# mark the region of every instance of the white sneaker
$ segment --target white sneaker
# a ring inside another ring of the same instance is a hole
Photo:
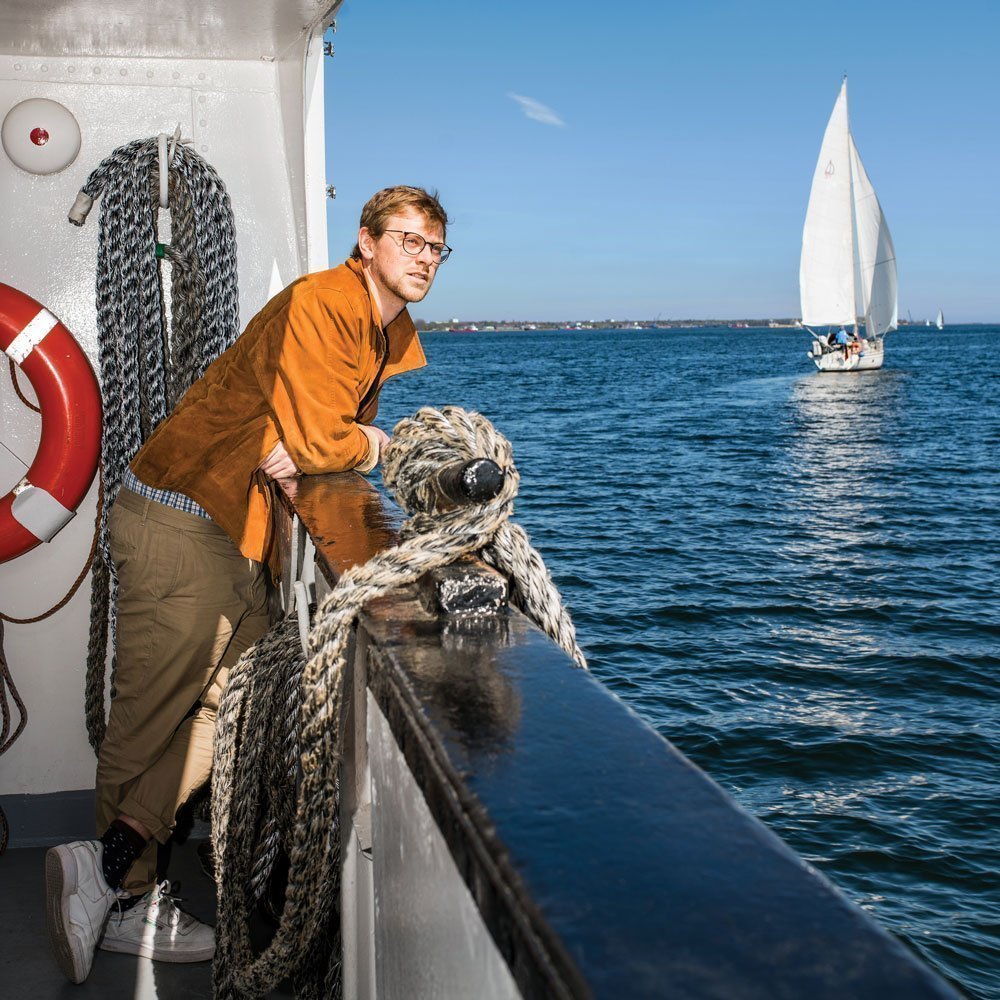
[[[136,955],[160,961],[182,963],[206,961],[213,958],[215,949],[214,929],[179,908],[169,893],[170,882],[164,881],[145,894],[137,904],[127,910],[112,914],[99,945],[102,950]]]
[[[47,852],[45,866],[46,888],[46,917],[49,936],[57,963],[66,976],[74,983],[82,983],[90,973],[97,944],[108,916],[118,896],[105,881],[102,869],[103,844],[96,840],[69,843],[51,849]]]

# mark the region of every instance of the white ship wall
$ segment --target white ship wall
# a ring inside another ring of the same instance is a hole
[[[0,229],[0,279],[42,302],[69,327],[96,369],[95,269],[100,201],[81,230],[67,223],[67,212],[90,171],[117,146],[181,126],[182,136],[220,172],[232,200],[238,240],[241,326],[278,290],[300,274],[327,266],[322,91],[322,22],[311,33],[304,27],[279,59],[197,59],[0,54],[0,121],[17,102],[36,96],[60,101],[78,118],[83,145],[74,163],[59,173],[41,177],[27,174],[0,152],[0,187],[3,211]],[[28,711],[28,725],[20,738],[0,760],[0,794],[35,794],[92,788],[95,762],[84,727],[84,689],[90,589],[88,580],[67,607],[46,621],[31,625],[6,625],[4,645],[10,669]],[[0,610],[17,617],[33,616],[58,602],[86,561],[94,525],[97,481],[72,522],[51,542],[0,566]],[[0,496],[21,478],[34,456],[40,420],[17,399],[4,362],[0,378]],[[0,37],[0,49],[20,50]]]

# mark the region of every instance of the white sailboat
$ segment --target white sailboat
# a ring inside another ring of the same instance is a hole
[[[944,322],[943,311],[939,309],[936,319],[936,326],[938,330],[942,330],[944,327]]]
[[[846,76],[826,128],[814,175],[804,228],[800,270],[801,323],[814,335],[809,354],[819,371],[849,371],[878,369],[883,365],[885,333],[897,327],[897,282],[895,252],[887,224],[849,129]],[[832,343],[840,329],[847,335],[847,344]]]

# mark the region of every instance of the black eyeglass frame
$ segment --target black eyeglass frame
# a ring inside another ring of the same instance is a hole
[[[426,240],[420,233],[391,229],[385,229],[383,233],[396,233],[402,235],[401,248],[408,256],[418,257],[426,247],[430,246],[432,255],[438,254],[434,262],[440,264],[446,262],[454,250],[445,243],[433,243]],[[421,247],[416,252],[412,252],[406,248],[406,238],[412,236],[422,241]]]

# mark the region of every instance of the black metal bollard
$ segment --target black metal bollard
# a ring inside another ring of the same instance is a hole
[[[489,501],[497,496],[503,487],[506,473],[496,462],[486,458],[477,458],[447,465],[435,474],[434,483],[439,499],[438,507],[456,506]]]

